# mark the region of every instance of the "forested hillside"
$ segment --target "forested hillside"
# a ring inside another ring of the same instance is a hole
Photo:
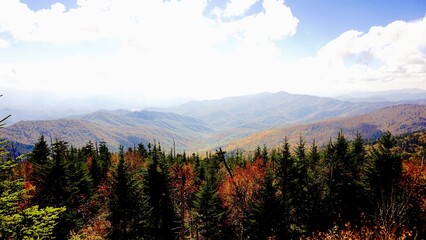
[[[306,124],[280,127],[267,130],[252,134],[240,139],[225,145],[227,149],[242,149],[247,150],[252,149],[258,145],[264,144],[274,147],[282,143],[283,136],[287,136],[289,142],[293,144],[297,142],[300,136],[307,139],[315,139],[318,145],[322,146],[328,143],[331,137],[335,134],[336,130],[341,129],[349,139],[353,139],[358,131],[367,139],[377,139],[383,132],[390,131],[396,135],[422,130],[426,128],[426,105],[419,105],[405,104],[403,105],[398,105],[385,108],[369,113],[351,117],[346,117],[329,119]]]
[[[341,128],[350,140],[358,130],[367,138],[376,138],[386,131],[390,131],[396,134],[407,133],[423,129],[426,123],[426,105],[403,104],[384,108],[360,115],[356,115],[350,111],[353,107],[344,110],[345,114],[351,116],[325,119],[308,123],[299,123],[272,125],[291,117],[297,119],[294,112],[287,115],[286,111],[278,113],[277,117],[272,117],[270,112],[261,113],[256,117],[251,118],[247,116],[246,127],[228,127],[214,123],[207,123],[199,119],[169,112],[115,110],[117,111],[100,111],[67,119],[28,121],[21,121],[0,131],[4,137],[17,146],[32,146],[42,134],[49,140],[61,139],[76,147],[81,147],[89,141],[98,142],[105,141],[112,150],[117,151],[119,146],[132,147],[141,142],[145,144],[155,141],[159,141],[168,149],[173,147],[180,151],[198,152],[203,153],[207,150],[213,150],[219,147],[223,147],[231,151],[237,149],[249,150],[263,144],[274,147],[280,144],[284,136],[288,136],[290,143],[295,143],[300,135],[308,139],[316,139],[319,145],[325,145],[333,135]],[[318,110],[315,103],[311,110],[305,108],[305,114],[326,117],[333,108],[327,108],[327,103]],[[274,126],[264,130],[254,128],[265,123],[268,118],[268,125]],[[227,115],[217,115],[217,121],[226,121]],[[364,109],[372,110],[371,106]],[[243,105],[240,111],[245,111]],[[301,122],[308,121],[302,118]]]
[[[98,142],[104,141],[108,143],[108,146],[114,150],[118,150],[118,145],[132,146],[141,142],[145,144],[155,140],[159,140],[168,146],[172,146],[175,140],[175,145],[178,150],[192,149],[192,150],[205,147],[199,140],[205,138],[205,135],[214,133],[211,126],[199,120],[192,118],[172,113],[168,113],[148,111],[135,111],[119,110],[117,111],[100,111],[74,118],[53,120],[23,121],[17,123],[2,130],[3,137],[13,142],[28,145],[33,145],[41,135],[45,135],[47,139],[51,140],[60,139],[69,142],[71,145],[81,147],[89,141]]]
[[[296,144],[291,144],[286,140],[277,148],[257,147],[248,155],[237,152],[230,154],[219,149],[202,157],[196,154],[179,153],[162,147],[161,143],[138,144],[135,149],[119,147],[119,152],[111,152],[103,141],[98,144],[89,141],[84,147],[74,147],[59,139],[49,144],[43,136],[39,138],[32,153],[18,158],[2,150],[1,166],[0,239],[13,239],[40,234],[46,238],[97,239],[295,239],[402,239],[406,237],[426,238],[426,168],[424,164],[426,144],[426,133],[422,131],[395,138],[391,133],[385,131],[375,143],[367,144],[359,133],[350,142],[341,131],[324,147],[320,147],[310,139],[300,138]],[[13,216],[32,216],[35,220],[23,221]],[[19,188],[10,188],[10,183],[19,183]],[[39,226],[33,231],[26,231],[35,226]],[[38,215],[31,214],[39,208]],[[45,213],[50,221],[45,222]]]
[[[156,109],[160,111],[163,110],[194,117],[220,129],[230,129],[235,128],[259,130],[266,129],[281,124],[290,124],[307,122],[340,116],[353,116],[373,111],[388,106],[396,104],[391,102],[355,103],[329,98],[283,92],[275,93],[263,93],[236,97],[232,97],[216,100],[195,101],[184,104],[174,108],[166,109]]]

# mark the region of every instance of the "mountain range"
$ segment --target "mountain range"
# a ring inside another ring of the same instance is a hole
[[[33,145],[41,135],[53,139],[62,139],[75,146],[81,146],[90,141],[95,142],[105,141],[115,151],[120,144],[130,148],[135,144],[157,141],[167,148],[171,148],[174,144],[179,151],[204,151],[222,147],[228,150],[240,148],[246,149],[265,144],[272,146],[279,145],[286,135],[293,142],[301,136],[307,139],[315,139],[320,145],[334,137],[341,128],[351,138],[356,131],[361,132],[365,138],[374,138],[384,131],[391,130],[397,134],[424,129],[426,124],[426,96],[419,91],[415,101],[406,97],[394,98],[402,101],[367,102],[361,101],[346,101],[328,98],[282,92],[272,93],[265,93],[220,99],[221,100],[193,101],[171,108],[152,108],[139,111],[121,110],[101,110],[85,114],[50,120],[20,121],[2,130],[0,135],[10,141],[26,145]]]

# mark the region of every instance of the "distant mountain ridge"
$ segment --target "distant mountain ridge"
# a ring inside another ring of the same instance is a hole
[[[358,115],[376,110],[387,106],[394,105],[394,103],[385,102],[375,103],[355,103],[329,98],[298,94],[292,94],[285,92],[278,92],[276,93],[265,93],[236,97],[232,97],[216,100],[195,101],[184,104],[177,107],[164,109],[155,109],[158,111],[165,111],[193,117],[201,120],[220,129],[239,128],[246,128],[256,130],[264,130],[281,124],[290,124],[314,121],[333,117]]]
[[[395,90],[374,92],[355,92],[335,97],[335,99],[346,101],[355,102],[410,102],[420,100],[426,100],[426,90],[418,89],[407,89]]]
[[[155,140],[170,146],[175,139],[177,150],[183,150],[192,147],[202,147],[199,139],[204,137],[203,135],[214,131],[208,125],[199,120],[172,113],[145,111],[134,112],[125,110],[109,111],[102,110],[72,119],[43,120],[31,121],[21,121],[2,130],[1,135],[11,141],[15,141],[23,144],[30,145],[34,144],[41,135],[54,139],[56,138],[64,140],[75,146],[80,146],[85,144],[89,141],[95,142],[106,141],[111,149],[117,149],[118,145],[131,146],[140,143],[146,144]]]
[[[319,146],[324,145],[332,138],[336,137],[338,132],[342,130],[345,135],[351,140],[358,131],[366,139],[378,138],[384,131],[390,131],[394,134],[402,134],[426,129],[426,105],[421,105],[403,104],[384,108],[370,113],[349,117],[341,117],[310,123],[284,127],[275,128],[255,133],[236,141],[223,146],[227,150],[238,149],[254,149],[256,146],[265,144],[271,147],[277,146],[281,144],[286,136],[290,143],[294,144],[298,141],[300,137],[304,138],[309,144],[314,138]]]
[[[258,144],[276,143],[276,134],[282,129],[295,129],[292,133],[302,135],[309,131],[316,135],[331,137],[345,125],[340,124],[322,125],[326,122],[344,118],[349,123],[358,116],[377,112],[384,108],[399,104],[394,102],[357,103],[313,96],[280,92],[276,93],[266,93],[213,100],[190,102],[173,108],[147,109],[139,111],[121,110],[101,110],[83,115],[53,120],[22,121],[3,129],[0,135],[10,140],[25,144],[34,144],[42,134],[47,137],[63,139],[76,146],[80,146],[90,141],[106,141],[111,148],[117,149],[120,144],[129,147],[142,142],[146,144],[155,140],[169,147],[175,142],[177,150],[198,151],[203,151],[221,147],[231,148],[240,146],[241,141],[253,143],[255,139],[259,139]],[[353,129],[368,129],[367,133],[375,130],[369,123],[362,128],[353,127]],[[305,129],[301,126],[306,126],[313,122],[320,125],[311,129]],[[407,102],[426,103],[426,100],[409,101]],[[392,119],[396,116],[384,115],[384,119]],[[416,123],[408,122],[408,126]],[[409,126],[403,129],[409,131]]]
[[[119,110],[113,111],[101,110],[96,112],[78,117],[81,119],[104,125],[117,127],[152,126],[163,127],[169,129],[179,129],[179,128],[206,133],[214,131],[209,125],[200,120],[190,117],[168,112],[146,111],[148,110],[137,111]]]

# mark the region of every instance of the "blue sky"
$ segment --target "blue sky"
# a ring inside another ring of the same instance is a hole
[[[202,1],[195,0],[145,1],[119,0],[20,0],[1,0],[0,8],[0,91],[18,93],[49,93],[53,96],[64,99],[106,97],[127,103],[136,101],[142,105],[173,102],[177,99],[208,99],[262,92],[284,91],[329,96],[355,91],[387,90],[403,88],[426,88],[426,1],[420,0],[358,1],[340,0],[328,1],[308,0],[234,0]]]

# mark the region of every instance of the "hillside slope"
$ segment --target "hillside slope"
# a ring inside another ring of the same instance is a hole
[[[379,136],[385,131],[390,131],[394,134],[401,134],[426,129],[426,105],[412,105],[406,104],[389,107],[365,114],[357,116],[336,118],[307,124],[276,128],[252,134],[237,141],[228,144],[222,147],[229,150],[236,149],[244,149],[248,150],[253,149],[259,145],[267,144],[267,146],[274,147],[280,145],[285,137],[289,138],[289,142],[294,144],[301,136],[310,143],[314,138],[319,145],[326,144],[332,138],[334,138],[341,129],[348,138],[352,139],[357,132],[360,132],[365,139],[375,138]]]
[[[172,146],[174,140],[176,144],[176,150],[196,149],[204,147],[201,140],[205,134],[212,132],[211,128],[206,124],[201,121],[171,113],[161,113],[144,111],[138,112],[134,112],[123,110],[117,111],[101,111],[82,116],[77,119],[42,120],[36,121],[21,121],[2,130],[0,135],[10,141],[17,142],[28,145],[33,145],[42,134],[47,138],[64,140],[75,146],[80,146],[85,144],[89,141],[95,142],[106,141],[109,147],[113,149],[117,149],[119,145],[132,146],[141,142],[145,144],[154,141],[160,142],[167,146]]]
[[[257,130],[265,130],[278,125],[308,122],[334,117],[345,116],[352,116],[370,112],[394,104],[388,103],[354,103],[328,98],[297,94],[292,94],[285,92],[278,92],[276,93],[265,93],[235,97],[231,97],[218,100],[196,101],[190,102],[174,108],[164,109],[163,110],[197,118],[215,127],[220,130],[237,128]]]

